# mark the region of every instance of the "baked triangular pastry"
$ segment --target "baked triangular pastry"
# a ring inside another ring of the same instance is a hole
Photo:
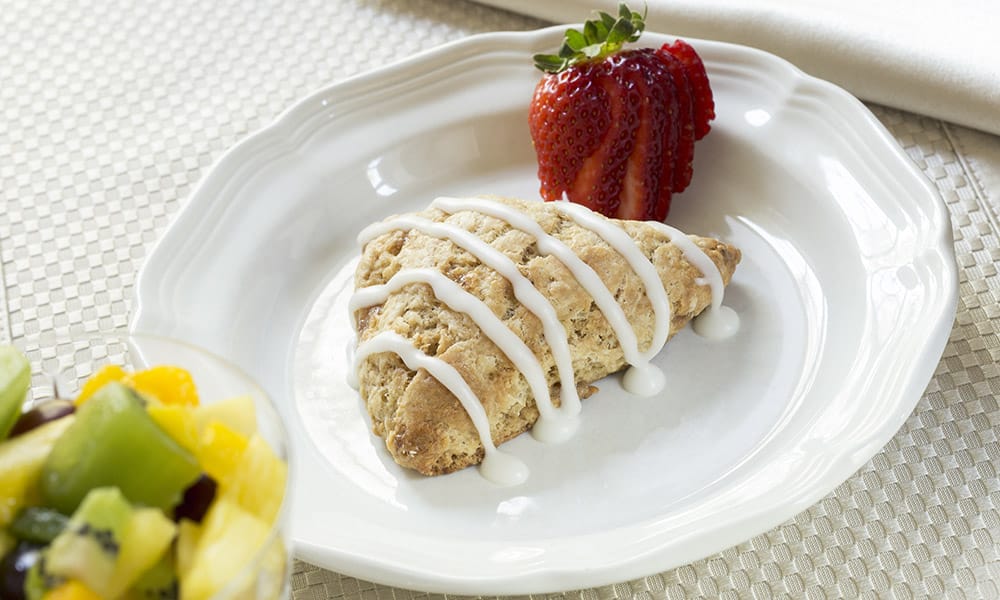
[[[426,211],[392,217],[365,230],[358,238],[364,244],[350,309],[358,331],[357,382],[377,433],[397,463],[426,475],[449,473],[480,462],[496,446],[533,427],[541,413],[549,428],[556,417],[571,417],[579,397],[592,393],[591,383],[632,364],[641,370],[665,341],[711,304],[731,278],[741,257],[739,249],[714,239],[683,235],[659,223],[609,220],[582,207],[561,202],[533,202],[503,198],[438,199]],[[649,280],[662,286],[645,291]],[[575,384],[564,389],[561,382],[570,380]],[[488,428],[491,440],[480,435]]]

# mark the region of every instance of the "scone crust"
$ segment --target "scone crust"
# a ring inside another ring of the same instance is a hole
[[[494,443],[499,444],[528,430],[538,418],[538,410],[525,378],[467,315],[452,310],[436,298],[428,284],[412,284],[389,296],[383,304],[356,312],[359,343],[386,329],[412,341],[417,348],[454,366],[481,400],[487,414]],[[399,357],[389,352],[371,355],[359,366],[359,384],[376,434],[383,438],[395,462],[429,476],[451,472],[481,462],[485,452],[471,421],[458,399],[424,370],[410,371]],[[577,387],[584,398],[594,391],[590,383],[627,366],[616,336],[594,301],[557,258],[539,254],[535,238],[498,219],[476,212],[462,211],[449,215],[433,208],[416,214],[433,221],[449,223],[469,231],[509,257],[553,305],[569,339]],[[559,384],[554,359],[544,337],[542,323],[515,298],[511,282],[451,242],[413,231],[391,231],[365,244],[355,278],[356,289],[386,283],[399,269],[433,267],[485,302],[498,317],[523,340],[543,366],[555,404],[559,402]],[[640,349],[646,350],[652,341],[654,316],[642,282],[620,254],[590,230],[580,227],[544,203],[504,198],[491,198],[515,206],[532,216],[546,232],[563,242],[597,272],[623,308],[638,337]],[[655,266],[672,305],[671,336],[711,303],[711,291],[694,281],[703,275],[683,257],[681,250],[655,229],[640,222],[619,222]],[[742,256],[737,248],[714,239],[690,236],[719,268],[727,285]]]

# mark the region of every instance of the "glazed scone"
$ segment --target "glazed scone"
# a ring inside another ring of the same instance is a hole
[[[392,292],[380,303],[354,311],[360,345],[383,331],[395,332],[425,354],[445,361],[461,375],[484,407],[493,443],[498,445],[530,429],[539,417],[539,408],[526,377],[467,314],[453,310],[437,298],[430,284],[415,282]],[[485,448],[466,410],[455,396],[424,369],[410,370],[395,352],[378,352],[365,357],[357,366],[358,385],[371,418],[374,433],[382,437],[396,463],[426,475],[446,474],[481,462]],[[432,208],[413,215],[466,230],[510,259],[554,309],[567,339],[575,384],[582,398],[594,391],[590,384],[626,366],[626,355],[613,328],[593,298],[559,258],[539,251],[537,238],[502,219],[473,210],[457,210],[451,214]],[[403,227],[379,234],[365,244],[355,276],[356,290],[387,283],[395,274],[408,269],[433,269],[485,303],[496,317],[521,340],[541,365],[553,404],[560,405],[560,375],[541,320],[519,301],[509,280],[452,241]],[[654,310],[642,280],[618,251],[591,229],[583,227],[548,203],[501,198],[488,198],[529,215],[547,234],[562,242],[592,268],[622,308],[642,351],[649,349],[654,337]],[[624,230],[655,268],[670,303],[669,337],[711,304],[712,296],[701,271],[686,258],[684,252],[662,232],[644,221],[613,221]],[[739,249],[712,238],[689,237],[712,261],[727,285],[741,257]]]

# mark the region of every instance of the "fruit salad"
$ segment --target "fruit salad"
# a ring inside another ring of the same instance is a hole
[[[258,432],[254,402],[248,395],[202,404],[190,373],[181,368],[165,365],[130,373],[117,366],[105,366],[84,383],[78,397],[47,400],[21,413],[32,378],[28,360],[14,347],[0,345],[0,598],[5,600],[132,599],[204,599],[221,596],[256,597],[279,597],[288,560],[281,538],[273,534],[286,487],[287,466]],[[275,573],[271,580],[261,580],[261,573]],[[261,560],[252,572],[247,566]]]

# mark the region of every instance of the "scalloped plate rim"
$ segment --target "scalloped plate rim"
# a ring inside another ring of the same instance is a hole
[[[667,540],[645,555],[622,557],[612,565],[587,565],[583,570],[559,563],[495,574],[460,572],[455,568],[434,572],[421,567],[384,561],[352,552],[349,548],[299,543],[298,555],[319,565],[387,583],[444,593],[495,594],[552,592],[611,583],[645,575],[694,560],[763,532],[810,506],[853,473],[893,436],[909,415],[930,379],[947,340],[957,302],[957,277],[947,210],[939,195],[904,154],[882,124],[858,100],[840,88],[806,74],[787,61],[763,51],[727,43],[688,39],[692,43],[725,49],[767,68],[778,68],[786,76],[795,80],[795,90],[807,90],[837,100],[837,114],[870,128],[864,136],[874,152],[887,152],[881,158],[897,162],[897,175],[917,178],[927,195],[919,200],[940,229],[937,250],[951,270],[943,279],[956,282],[939,309],[934,334],[913,362],[930,365],[925,378],[910,379],[907,394],[913,401],[887,421],[846,460],[827,465],[824,479],[830,485],[804,496],[790,498],[780,507],[727,520],[699,540],[692,540],[687,552],[678,552]],[[565,29],[562,25],[531,32],[505,32],[481,34],[434,48],[382,68],[320,88],[286,109],[270,124],[231,147],[208,170],[165,233],[153,247],[135,282],[131,328],[139,332],[169,329],[174,318],[161,305],[170,264],[194,242],[185,243],[184,229],[197,229],[199,217],[227,208],[222,196],[210,198],[213,187],[224,189],[240,169],[250,169],[267,148],[293,149],[301,145],[309,121],[324,110],[315,108],[332,98],[350,102],[360,100],[366,91],[404,84],[414,73],[430,77],[452,61],[454,53],[464,58],[499,52],[519,54],[548,45]],[[602,532],[580,537],[594,542],[605,536]],[[637,523],[630,528],[648,528],[651,523]]]

